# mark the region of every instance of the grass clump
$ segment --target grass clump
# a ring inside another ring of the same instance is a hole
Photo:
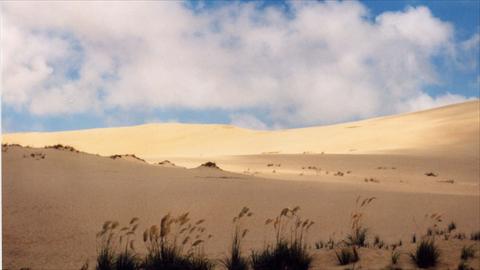
[[[284,208],[279,215],[272,219],[267,219],[265,225],[269,225],[273,226],[275,237],[275,242],[269,245],[261,251],[252,251],[251,256],[251,262],[253,270],[275,270],[279,269],[286,270],[304,270],[309,269],[312,259],[312,257],[307,250],[306,238],[308,231],[314,222],[308,219],[302,219],[298,214],[300,207],[291,208]]]
[[[208,270],[213,269],[214,264],[208,259],[204,255],[202,246],[205,241],[203,235],[206,229],[202,226],[203,220],[199,220],[194,223],[190,222],[189,213],[185,213],[175,218],[170,214],[164,216],[161,220],[160,227],[154,225],[143,232],[143,240],[147,249],[147,253],[143,265],[143,269],[148,270],[155,270],[159,269],[166,270]],[[212,237],[209,234],[208,238]]]
[[[286,241],[281,241],[273,247],[268,247],[262,251],[258,252],[253,251],[251,255],[252,265],[253,270],[275,270],[279,269],[292,270],[305,270],[309,269],[312,259],[311,255],[308,254],[305,249],[297,245],[291,245]]]
[[[108,221],[103,224],[102,229],[97,235],[97,251],[96,266],[96,270],[115,270],[116,246],[116,241],[115,236],[116,230],[120,223],[117,222]]]
[[[410,256],[412,260],[418,267],[422,268],[426,268],[436,266],[439,260],[440,256],[440,252],[433,239],[424,239],[417,245],[415,253],[411,253]]]
[[[391,254],[391,263],[392,265],[396,265],[397,264],[400,257],[400,252],[398,251],[393,250]]]
[[[459,257],[463,260],[467,260],[474,257],[475,255],[475,250],[473,245],[471,246],[463,246],[462,250],[461,251],[461,257]]]
[[[118,222],[106,221],[102,227],[102,229],[97,235],[98,246],[97,253],[96,270],[198,270],[208,270],[213,269],[213,263],[204,256],[202,245],[205,241],[203,235],[205,228],[201,225],[205,220],[200,220],[194,223],[191,223],[187,213],[174,218],[169,214],[162,218],[160,227],[153,225],[143,233],[143,238],[148,253],[144,256],[139,256],[135,249],[134,243],[135,239],[135,233],[138,227],[138,218],[133,218],[128,225],[120,229]]]
[[[449,223],[447,228],[449,233],[450,233],[457,228],[456,223],[452,221],[453,222]]]
[[[480,231],[476,231],[478,232],[473,232],[471,235],[470,239],[474,241],[480,241]]]
[[[231,270],[248,270],[248,259],[242,256],[241,251],[241,245],[242,241],[245,237],[249,230],[242,227],[242,221],[246,218],[251,217],[253,214],[248,207],[244,207],[237,216],[233,219],[234,227],[234,231],[232,239],[232,243],[230,249],[230,254],[224,259],[221,262],[226,269]]]
[[[135,252],[133,238],[138,227],[138,218],[132,218],[128,226],[119,229],[119,223],[115,221],[108,221],[103,224],[102,229],[97,235],[97,244],[99,247],[97,250],[96,270],[134,270],[139,268],[139,260]],[[86,267],[88,268],[88,263]]]
[[[138,262],[139,264],[137,257],[134,252],[126,251],[121,253],[116,257],[116,259],[115,266],[117,270],[134,270],[138,269]]]
[[[339,265],[346,265],[352,263],[358,262],[360,258],[359,257],[357,250],[355,246],[351,247],[345,247],[341,248],[339,252],[335,252],[337,260]]]
[[[362,200],[361,201],[361,197],[357,197],[356,202],[356,206],[354,211],[351,215],[351,233],[347,235],[346,241],[347,245],[361,247],[365,247],[367,243],[366,242],[368,229],[363,225],[362,220],[364,216],[364,212],[363,211],[372,201],[376,199],[375,197],[368,197]]]
[[[473,268],[468,265],[467,262],[463,261],[461,261],[457,267],[457,270],[473,270]]]

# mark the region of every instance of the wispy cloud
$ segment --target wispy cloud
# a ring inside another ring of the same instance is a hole
[[[452,51],[478,49],[478,36],[463,42],[454,40],[454,29],[452,25],[433,16],[427,7],[412,7],[396,12],[385,12],[372,19],[365,6],[354,1],[328,2],[288,3],[289,13],[276,7],[257,8],[256,3],[229,3],[213,9],[193,10],[178,2],[9,2],[2,5],[3,104],[39,116],[91,113],[104,115],[105,111],[120,110],[128,112],[149,109],[178,109],[199,110],[218,109],[229,113],[232,122],[246,127],[263,128],[275,126],[284,127],[328,123],[432,107],[465,100],[464,96],[446,93],[433,97],[426,93],[425,86],[440,83],[433,61],[437,57],[452,57]],[[265,111],[261,121],[252,113],[238,113],[258,109]],[[471,65],[457,56],[458,61]]]

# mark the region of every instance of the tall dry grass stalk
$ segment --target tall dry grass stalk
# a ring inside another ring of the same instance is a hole
[[[362,247],[366,246],[366,241],[368,229],[364,226],[363,221],[365,215],[365,211],[368,206],[377,198],[375,197],[368,197],[363,199],[359,195],[356,200],[355,207],[354,211],[351,214],[351,228],[350,226],[351,232],[347,235],[346,244],[354,246]]]
[[[248,259],[242,256],[241,248],[243,239],[247,236],[248,230],[244,226],[245,220],[253,215],[253,214],[248,207],[243,207],[239,214],[233,218],[234,230],[232,237],[232,242],[229,254],[221,262],[226,269],[231,270],[248,270]]]
[[[312,258],[307,249],[307,235],[309,230],[315,223],[308,219],[303,219],[298,213],[301,207],[297,206],[293,208],[285,208],[280,211],[280,214],[275,217],[266,220],[264,225],[273,227],[275,242],[266,246],[262,251],[252,251],[251,258],[253,270],[268,270],[272,269],[297,270],[305,270],[309,268],[312,260]]]
[[[164,269],[209,269],[213,268],[213,264],[208,260],[204,254],[204,250],[203,246],[206,240],[211,238],[211,235],[206,235],[206,228],[202,226],[205,220],[201,219],[194,222],[190,219],[188,212],[175,217],[170,214],[163,216],[159,225],[154,225],[143,232],[143,240],[147,249],[147,253],[144,264],[145,270]]]

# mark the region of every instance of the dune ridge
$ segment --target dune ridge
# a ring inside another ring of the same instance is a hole
[[[370,119],[354,122],[325,126],[269,131],[250,130],[227,125],[205,124],[182,124],[176,123],[150,124],[128,127],[107,128],[57,132],[35,132],[4,134],[2,138],[3,143],[15,143],[37,147],[59,143],[72,146],[82,151],[103,155],[113,155],[123,153],[133,153],[148,161],[155,160],[159,157],[194,157],[265,154],[271,153],[290,154],[306,153],[355,154],[389,153],[400,154],[456,155],[461,156],[478,157],[480,126],[480,100],[467,102],[424,111]]]

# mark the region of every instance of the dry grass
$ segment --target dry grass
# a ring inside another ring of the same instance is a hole
[[[97,257],[96,270],[152,270],[156,269],[175,270],[185,269],[186,270],[208,270],[213,268],[214,264],[204,256],[203,249],[203,244],[206,240],[203,236],[205,229],[202,224],[205,220],[200,220],[193,223],[189,221],[188,212],[177,217],[173,217],[169,214],[164,216],[161,220],[160,226],[153,225],[143,233],[143,239],[148,253],[144,256],[140,256],[135,249],[135,233],[138,227],[138,218],[132,218],[127,227],[119,228],[119,222],[109,221],[105,222],[101,230],[97,235]],[[211,238],[210,234],[207,238]]]
[[[426,238],[421,241],[417,246],[415,252],[410,254],[412,261],[420,268],[427,268],[436,266],[438,264],[440,256],[440,252],[433,239],[434,238]]]
[[[351,232],[347,236],[346,241],[347,245],[354,246],[362,247],[366,246],[366,241],[368,229],[364,226],[363,221],[365,214],[364,210],[377,198],[373,197],[368,197],[363,199],[359,196],[356,200],[355,208],[351,215]]]
[[[214,265],[204,254],[203,245],[206,240],[212,237],[211,235],[205,236],[206,229],[203,226],[204,221],[203,219],[192,222],[189,217],[189,212],[173,217],[170,213],[161,218],[160,226],[154,225],[143,232],[143,240],[147,249],[147,254],[144,260],[143,266],[145,270],[164,269],[192,269],[205,270],[212,269]]]
[[[461,249],[461,254],[460,258],[463,260],[467,260],[475,257],[475,249],[473,245],[469,246],[463,246],[462,251]]]
[[[252,267],[255,270],[272,270],[276,269],[293,270],[304,270],[309,269],[313,257],[309,253],[307,247],[307,235],[310,228],[315,223],[308,219],[303,219],[298,213],[301,208],[297,206],[292,209],[288,208],[282,209],[279,215],[273,218],[270,218],[265,221],[265,225],[273,227],[274,237],[274,243],[267,245],[263,250],[257,251],[252,251],[251,257]]]
[[[162,217],[159,225],[154,225],[145,230],[143,234],[143,239],[147,252],[143,255],[137,254],[134,243],[136,231],[138,227],[138,218],[133,218],[127,226],[120,228],[119,223],[112,221],[105,222],[97,236],[98,244],[96,270],[155,270],[159,269],[174,270],[209,270],[214,268],[215,264],[205,256],[204,243],[213,236],[207,234],[203,219],[192,221],[188,212],[177,216],[169,214]],[[301,207],[283,208],[278,215],[265,221],[265,226],[270,229],[272,242],[266,244],[263,249],[251,251],[250,256],[243,256],[242,251],[242,244],[248,233],[246,223],[253,214],[249,207],[243,207],[239,213],[233,218],[233,228],[231,245],[227,254],[219,263],[224,269],[231,270],[305,270],[310,269],[313,258],[309,251],[310,247],[307,242],[309,229],[315,223],[309,219],[302,218],[299,213]],[[355,207],[351,214],[350,231],[345,240],[336,244],[331,237],[328,242],[318,241],[314,246],[318,249],[335,249],[335,259],[339,265],[348,265],[360,261],[359,248],[368,247],[390,250],[390,264],[384,269],[400,269],[398,263],[402,252],[397,248],[403,245],[401,240],[389,245],[385,244],[378,235],[373,238],[373,242],[369,245],[367,241],[367,229],[364,224],[365,214],[368,207],[377,198],[373,197],[357,197]],[[444,236],[452,234],[457,228],[455,222],[451,222],[441,230],[439,225],[442,221],[442,215],[435,213],[425,216],[429,224],[427,232],[418,242],[414,251],[409,254],[412,263],[419,268],[435,267],[438,263],[441,255],[435,239],[440,235]],[[470,269],[467,263],[469,259],[474,258],[475,250],[473,246],[464,246],[461,252],[459,269]],[[416,244],[417,238],[414,233],[412,242]],[[87,263],[81,269],[88,269]]]
[[[248,259],[242,256],[241,245],[243,240],[246,236],[248,232],[248,229],[244,228],[244,220],[252,216],[253,214],[248,207],[244,207],[239,213],[233,220],[234,230],[232,238],[232,242],[229,255],[221,261],[222,265],[229,270],[248,270]]]
[[[81,152],[79,151],[73,147],[68,145],[56,144],[57,145],[46,146],[43,148],[48,149],[52,149],[63,150],[72,152],[77,153]]]
[[[351,246],[353,247],[345,247],[341,248],[339,252],[335,251],[336,258],[339,265],[346,265],[352,263],[358,262],[360,259],[357,250],[355,246]]]

